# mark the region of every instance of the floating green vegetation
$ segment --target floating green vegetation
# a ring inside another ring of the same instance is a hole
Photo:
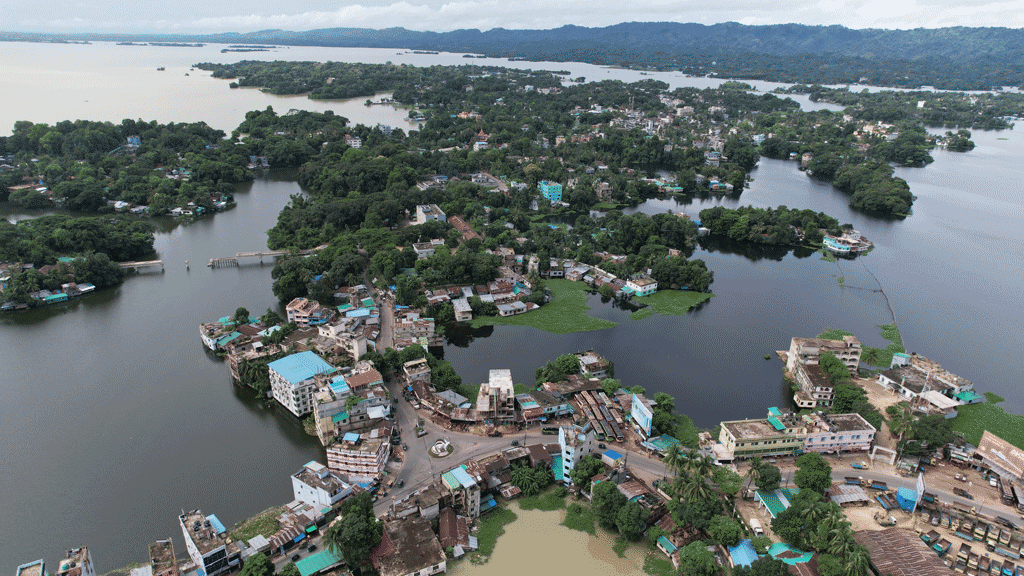
[[[893,354],[905,352],[900,334],[895,324],[877,326],[882,329],[881,333],[882,337],[891,343],[884,348],[865,347],[861,358],[862,362],[874,366],[883,367],[887,367],[891,365]]]
[[[712,298],[715,294],[678,290],[664,290],[649,296],[633,298],[636,302],[647,304],[654,313],[665,315],[681,315],[685,314],[700,304]],[[632,316],[643,310],[632,313],[630,318],[639,319],[647,317],[636,318]]]
[[[631,313],[629,317],[633,320],[641,320],[653,316],[655,313],[654,309],[648,306],[644,308],[637,310]]]
[[[524,497],[519,500],[520,509],[529,510],[551,511],[564,509],[566,506],[566,499],[564,494],[560,494],[557,488],[544,494]]]
[[[487,562],[493,551],[498,538],[505,533],[505,526],[517,519],[517,515],[506,507],[500,507],[480,518],[477,538],[478,538],[479,549],[470,556],[470,561],[474,564],[483,564]]]
[[[982,434],[986,430],[1015,446],[1024,449],[1024,416],[1007,412],[996,404],[1003,401],[1002,397],[990,392],[985,392],[987,403],[963,405],[958,407],[958,414],[953,421],[953,430],[963,433],[966,440],[976,446],[980,441]]]
[[[590,308],[587,302],[589,296],[588,287],[585,283],[568,281],[563,279],[553,279],[544,283],[551,290],[552,300],[540,308],[521,315],[505,317],[498,316],[474,318],[470,323],[474,328],[487,325],[512,325],[533,327],[556,334],[563,334],[599,330],[616,326],[616,322],[590,317],[586,313]]]

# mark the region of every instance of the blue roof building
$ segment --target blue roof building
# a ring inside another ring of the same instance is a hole
[[[552,202],[560,202],[562,199],[562,186],[561,184],[549,181],[542,181],[537,185],[543,197]]]
[[[311,351],[301,353],[293,354],[268,364],[272,395],[283,405],[298,417],[306,414],[312,411],[312,395],[316,388],[315,376],[333,373],[336,369]]]

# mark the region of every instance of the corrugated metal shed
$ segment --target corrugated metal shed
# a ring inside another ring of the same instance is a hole
[[[894,576],[931,576],[951,573],[939,557],[933,552],[914,534],[904,529],[891,528],[883,531],[860,531],[854,534],[855,541],[867,548],[870,554],[872,563],[879,573]]]

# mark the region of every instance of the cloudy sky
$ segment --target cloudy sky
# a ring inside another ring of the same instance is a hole
[[[802,23],[807,24],[840,24],[853,28],[901,28],[959,26],[1024,27],[1024,0],[740,0],[718,3],[701,0],[646,0],[638,3],[619,0],[577,0],[569,3],[558,0],[365,0],[357,2],[329,2],[321,0],[277,0],[273,2],[236,0],[161,0],[0,0],[0,31],[191,32],[250,31],[268,29],[305,30],[330,27],[403,27],[416,30],[446,31],[459,28],[555,28],[563,25],[604,26],[626,21],[663,21],[713,23],[732,21],[750,24]]]

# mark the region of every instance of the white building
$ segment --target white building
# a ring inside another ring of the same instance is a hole
[[[326,452],[329,470],[347,482],[359,483],[364,482],[372,482],[381,477],[391,453],[391,445],[386,436],[374,437],[370,434],[346,433],[341,440],[335,441],[326,447]]]
[[[821,352],[831,352],[846,365],[852,375],[856,375],[862,352],[862,345],[855,336],[845,336],[840,340],[831,340],[816,338],[792,338],[790,347],[787,357],[787,370],[794,373],[797,364],[818,364]]]
[[[430,204],[426,205],[417,205],[416,210],[416,223],[421,224],[431,220],[446,222],[447,220],[445,213],[435,204]]]
[[[271,387],[273,397],[297,417],[307,414],[313,410],[313,394],[317,387],[315,376],[334,372],[335,368],[311,351],[293,354],[268,364]]]
[[[834,453],[847,452],[864,452],[869,451],[877,430],[861,416],[855,413],[849,414],[827,414],[820,416],[816,414],[802,417],[808,425],[803,447],[804,452]]]
[[[231,541],[225,528],[215,515],[204,516],[199,509],[184,513],[178,517],[189,556],[206,576],[219,576],[240,568],[240,550],[237,544]]]
[[[343,481],[332,473],[326,466],[315,461],[311,461],[291,477],[294,499],[311,505],[316,511],[331,507],[352,493],[352,486]]]
[[[625,288],[632,292],[638,296],[647,296],[656,293],[657,289],[657,281],[647,276],[638,276],[627,279]]]
[[[477,401],[477,410],[483,420],[492,420],[496,423],[513,421],[515,414],[515,394],[510,369],[494,369],[489,371],[489,381],[480,385]]]
[[[452,300],[452,303],[455,314],[455,320],[460,322],[472,320],[472,310],[467,298],[459,298]]]
[[[576,425],[568,426],[560,426],[559,431],[559,445],[561,450],[564,483],[571,483],[570,472],[582,458],[594,452],[594,431],[590,424],[581,427]]]

